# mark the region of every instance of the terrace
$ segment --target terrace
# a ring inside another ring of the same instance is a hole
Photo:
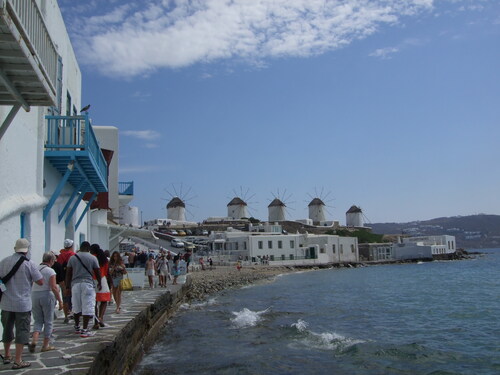
[[[44,220],[58,197],[67,183],[71,184],[74,188],[74,192],[63,211],[59,216],[59,222],[73,205],[66,220],[67,225],[79,203],[87,192],[94,193],[87,206],[87,210],[99,192],[108,192],[108,166],[100,147],[87,114],[79,116],[46,116],[47,124],[47,129],[45,145],[45,157],[63,176],[44,211]],[[86,210],[76,225],[78,226]],[[78,199],[73,203],[78,194]]]

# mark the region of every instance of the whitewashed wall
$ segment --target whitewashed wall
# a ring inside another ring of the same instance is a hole
[[[60,198],[52,209],[47,228],[42,218],[43,210],[61,177],[49,164],[44,158],[45,122],[44,116],[48,113],[48,107],[32,107],[30,112],[20,110],[0,141],[0,226],[1,230],[0,243],[0,257],[4,257],[12,252],[15,241],[21,235],[21,213],[25,212],[25,235],[32,244],[32,258],[39,260],[46,249],[60,249],[67,234],[64,222],[58,223],[57,216],[62,209],[64,196]],[[79,110],[81,106],[81,73],[56,0],[38,1],[49,32],[63,61],[62,113],[66,114],[66,92],[70,93],[73,105]],[[78,242],[81,234],[87,238],[87,223],[85,219],[73,239]],[[0,122],[4,120],[11,108],[10,106],[0,106]],[[78,217],[81,213],[85,204],[81,204],[74,216]],[[66,197],[71,191],[71,187],[66,187],[63,193]]]

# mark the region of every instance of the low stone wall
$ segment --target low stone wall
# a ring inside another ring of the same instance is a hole
[[[143,310],[120,331],[113,342],[101,350],[97,355],[88,372],[89,375],[125,375],[130,373],[141,359],[146,351],[154,345],[166,322],[175,312],[184,299],[186,294],[190,288],[191,278],[188,277],[185,284],[176,292],[172,293],[168,291],[161,295],[151,304]]]

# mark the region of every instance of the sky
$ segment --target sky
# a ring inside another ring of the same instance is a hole
[[[227,204],[235,195],[247,200],[250,216],[267,221],[269,203],[277,196],[287,205],[287,220],[308,218],[308,203],[316,196],[325,201],[328,219],[345,223],[345,213],[352,204],[362,208],[367,223],[400,222],[479,213],[500,214],[500,146],[500,2],[496,0],[198,0],[92,0],[88,1],[58,0],[82,71],[83,105],[92,104],[89,113],[95,125],[112,125],[119,128],[119,180],[134,181],[134,199],[130,204],[139,207],[143,221],[167,216],[165,205],[178,194],[187,204],[187,220],[197,221],[227,215]]]

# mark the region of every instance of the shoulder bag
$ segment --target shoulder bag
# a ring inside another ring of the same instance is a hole
[[[16,273],[23,262],[28,260],[29,259],[21,255],[21,257],[16,263],[9,273],[4,277],[0,277],[0,281],[5,285],[14,275]],[[0,288],[0,300],[1,300],[3,293],[3,288]]]

